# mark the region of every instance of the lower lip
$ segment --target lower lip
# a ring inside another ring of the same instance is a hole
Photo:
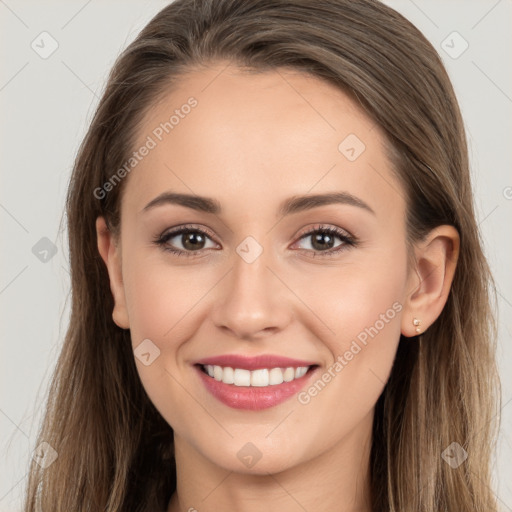
[[[237,409],[254,410],[263,410],[278,405],[300,391],[310,379],[312,375],[318,367],[314,367],[307,372],[304,376],[289,382],[283,382],[282,384],[263,387],[236,386],[233,384],[226,384],[211,377],[205,373],[199,365],[195,367],[207,389],[210,393],[227,406]]]

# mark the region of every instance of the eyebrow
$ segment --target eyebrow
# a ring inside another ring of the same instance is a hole
[[[343,204],[357,207],[366,210],[374,215],[374,211],[369,205],[359,198],[347,192],[335,192],[331,193],[298,196],[294,196],[282,202],[277,213],[283,217],[288,215],[331,204]],[[152,200],[143,208],[142,213],[159,206],[170,204],[175,204],[199,211],[217,215],[222,212],[221,204],[216,200],[212,198],[180,193],[170,192],[164,192]]]

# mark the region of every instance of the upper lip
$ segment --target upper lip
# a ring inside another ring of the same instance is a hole
[[[269,354],[265,354],[253,357],[244,356],[233,354],[228,354],[205,358],[195,362],[195,364],[202,365],[213,365],[251,370],[280,367],[282,368],[293,367],[308,367],[317,364],[314,362],[290,358],[282,356]]]

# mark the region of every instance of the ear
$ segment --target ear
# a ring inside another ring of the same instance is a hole
[[[441,313],[446,303],[454,276],[459,253],[460,239],[458,232],[452,225],[442,225],[432,230],[422,241],[415,245],[415,264],[411,270],[408,282],[407,297],[402,316],[401,333],[407,337],[412,337],[422,333],[436,320]]]
[[[129,329],[129,324],[122,275],[120,251],[120,245],[107,226],[104,217],[99,216],[96,220],[97,243],[99,252],[107,268],[110,281],[110,287],[114,300],[114,309],[112,315],[114,321],[120,328]]]

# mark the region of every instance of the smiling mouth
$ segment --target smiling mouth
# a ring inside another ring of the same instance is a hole
[[[291,382],[301,378],[315,369],[318,365],[295,367],[289,367],[283,368],[279,367],[251,370],[213,365],[205,365],[199,364],[198,366],[202,372],[217,381],[240,387],[266,387],[279,385],[285,382]]]

